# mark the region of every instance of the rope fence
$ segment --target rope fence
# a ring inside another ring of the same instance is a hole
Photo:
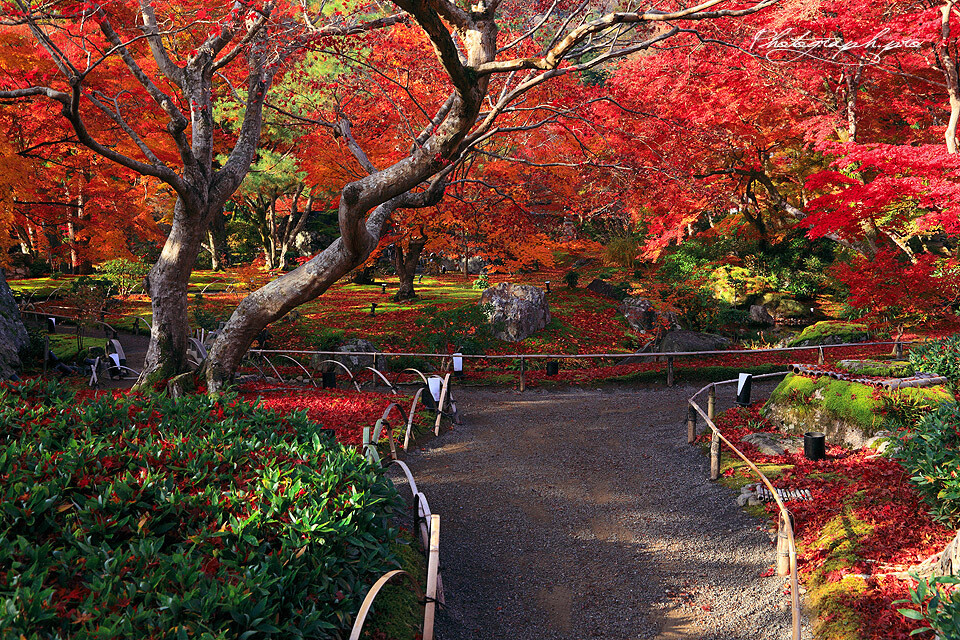
[[[726,445],[731,451],[744,461],[769,492],[779,509],[778,530],[777,569],[778,575],[789,576],[792,624],[791,623],[792,640],[801,640],[800,622],[801,616],[799,597],[799,582],[797,572],[797,555],[792,516],[786,507],[779,493],[770,481],[751,460],[731,443],[720,431],[714,422],[716,409],[716,398],[717,388],[724,385],[738,384],[739,380],[734,379],[709,384],[700,389],[688,400],[689,408],[687,424],[688,428],[688,443],[692,445],[696,441],[697,415],[702,417],[711,430],[710,459],[710,479],[714,481],[719,480],[721,461],[721,443]],[[697,398],[704,392],[708,392],[708,407],[705,412],[697,402]],[[753,376],[753,379],[773,378],[787,375],[789,371]]]
[[[288,349],[250,349],[248,354],[269,360],[270,356],[286,358],[324,356],[331,358],[321,362],[334,362],[346,368],[336,357],[358,357],[371,358],[375,364],[378,357],[406,357],[440,360],[438,369],[442,371],[451,368],[454,358],[479,362],[519,361],[517,376],[518,389],[522,392],[526,390],[528,373],[527,362],[542,360],[548,361],[571,360],[598,360],[665,361],[665,374],[667,386],[674,386],[676,378],[676,359],[685,358],[693,360],[711,357],[742,357],[764,354],[817,352],[818,364],[823,365],[828,352],[832,350],[892,346],[894,356],[902,356],[906,345],[916,344],[916,341],[877,341],[794,347],[728,350],[667,352],[599,353],[573,354],[474,354],[360,351],[323,351]],[[366,367],[390,387],[394,390],[394,385],[375,367]],[[351,381],[360,389],[353,373],[348,371]],[[308,373],[309,381],[315,385],[314,377]],[[300,364],[299,368],[305,371],[306,367]]]

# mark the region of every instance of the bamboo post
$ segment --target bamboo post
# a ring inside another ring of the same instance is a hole
[[[718,433],[714,430],[712,430],[710,448],[710,481],[716,481],[720,478],[721,460],[721,443]]]
[[[716,386],[712,385],[709,390],[708,395],[708,417],[711,422],[715,419],[716,399]]]
[[[139,335],[139,329],[140,319],[141,318],[137,317],[134,319],[133,330],[134,335],[140,336]]]
[[[49,334],[47,334],[44,339],[43,372],[46,376],[48,366],[48,362],[50,355],[50,345]]]
[[[904,351],[903,347],[903,343],[898,340],[894,346],[894,355],[897,359],[901,359],[903,357]]]
[[[688,444],[694,444],[696,437],[696,413],[693,406],[688,407],[687,430]]]
[[[434,626],[439,564],[439,549],[440,519],[439,515],[433,514],[430,518],[430,536],[425,605],[423,633],[423,640],[433,640],[434,634]]]
[[[822,346],[818,348],[818,365],[823,365],[825,361],[823,348]]]
[[[441,421],[445,404],[446,404],[449,391],[451,374],[447,372],[443,380],[440,398],[438,402],[435,426],[435,435],[438,436],[440,432]]]
[[[667,356],[667,387],[674,387],[674,365],[673,367],[674,360],[674,356]]]
[[[777,565],[776,567],[777,575],[784,577],[791,574],[791,562],[787,530],[783,513],[778,519],[777,554]],[[791,525],[792,527],[793,521],[792,514],[790,514]]]
[[[519,388],[520,392],[525,392],[525,360],[522,356],[520,359],[519,382]]]

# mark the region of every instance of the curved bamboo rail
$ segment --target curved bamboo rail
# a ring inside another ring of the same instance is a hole
[[[720,385],[735,384],[739,381],[735,379],[710,384],[703,387],[688,400],[691,409],[703,417],[715,437],[744,461],[770,492],[780,511],[780,522],[786,533],[789,564],[789,576],[791,596],[792,640],[801,640],[800,620],[801,616],[799,600],[799,582],[797,574],[797,552],[791,516],[774,486],[755,464],[738,449],[722,434],[713,421],[713,403],[716,387]],[[709,415],[697,404],[696,398],[706,391],[710,391],[711,398]],[[782,376],[789,372],[752,376],[755,379]],[[695,430],[695,416],[691,414],[690,419]],[[711,446],[711,457],[713,457],[713,446]],[[713,459],[710,466],[713,468]]]

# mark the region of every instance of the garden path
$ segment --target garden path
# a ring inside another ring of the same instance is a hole
[[[774,561],[774,550],[764,524],[737,508],[732,491],[707,481],[707,458],[686,443],[685,404],[695,387],[680,386],[670,389],[526,391],[459,390],[457,400],[464,423],[410,454],[408,461],[434,512],[441,515],[441,557],[446,603],[438,618],[437,637],[442,640],[507,638],[521,640],[677,638],[776,640],[790,637],[783,578],[760,576]],[[718,408],[731,404],[721,396]]]

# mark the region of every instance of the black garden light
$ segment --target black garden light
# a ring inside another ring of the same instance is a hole
[[[327,389],[337,389],[337,378],[336,371],[331,370],[322,372],[322,388]]]
[[[804,432],[804,454],[807,459],[813,461],[825,459],[825,434],[821,432]]]
[[[385,283],[381,283],[382,290],[382,294],[383,292],[385,294],[387,290],[387,284]]]
[[[47,320],[47,332],[51,334],[56,333],[56,318],[48,317]]]
[[[546,293],[550,293],[550,287],[551,281],[547,280],[546,282],[545,280],[545,287]]]

